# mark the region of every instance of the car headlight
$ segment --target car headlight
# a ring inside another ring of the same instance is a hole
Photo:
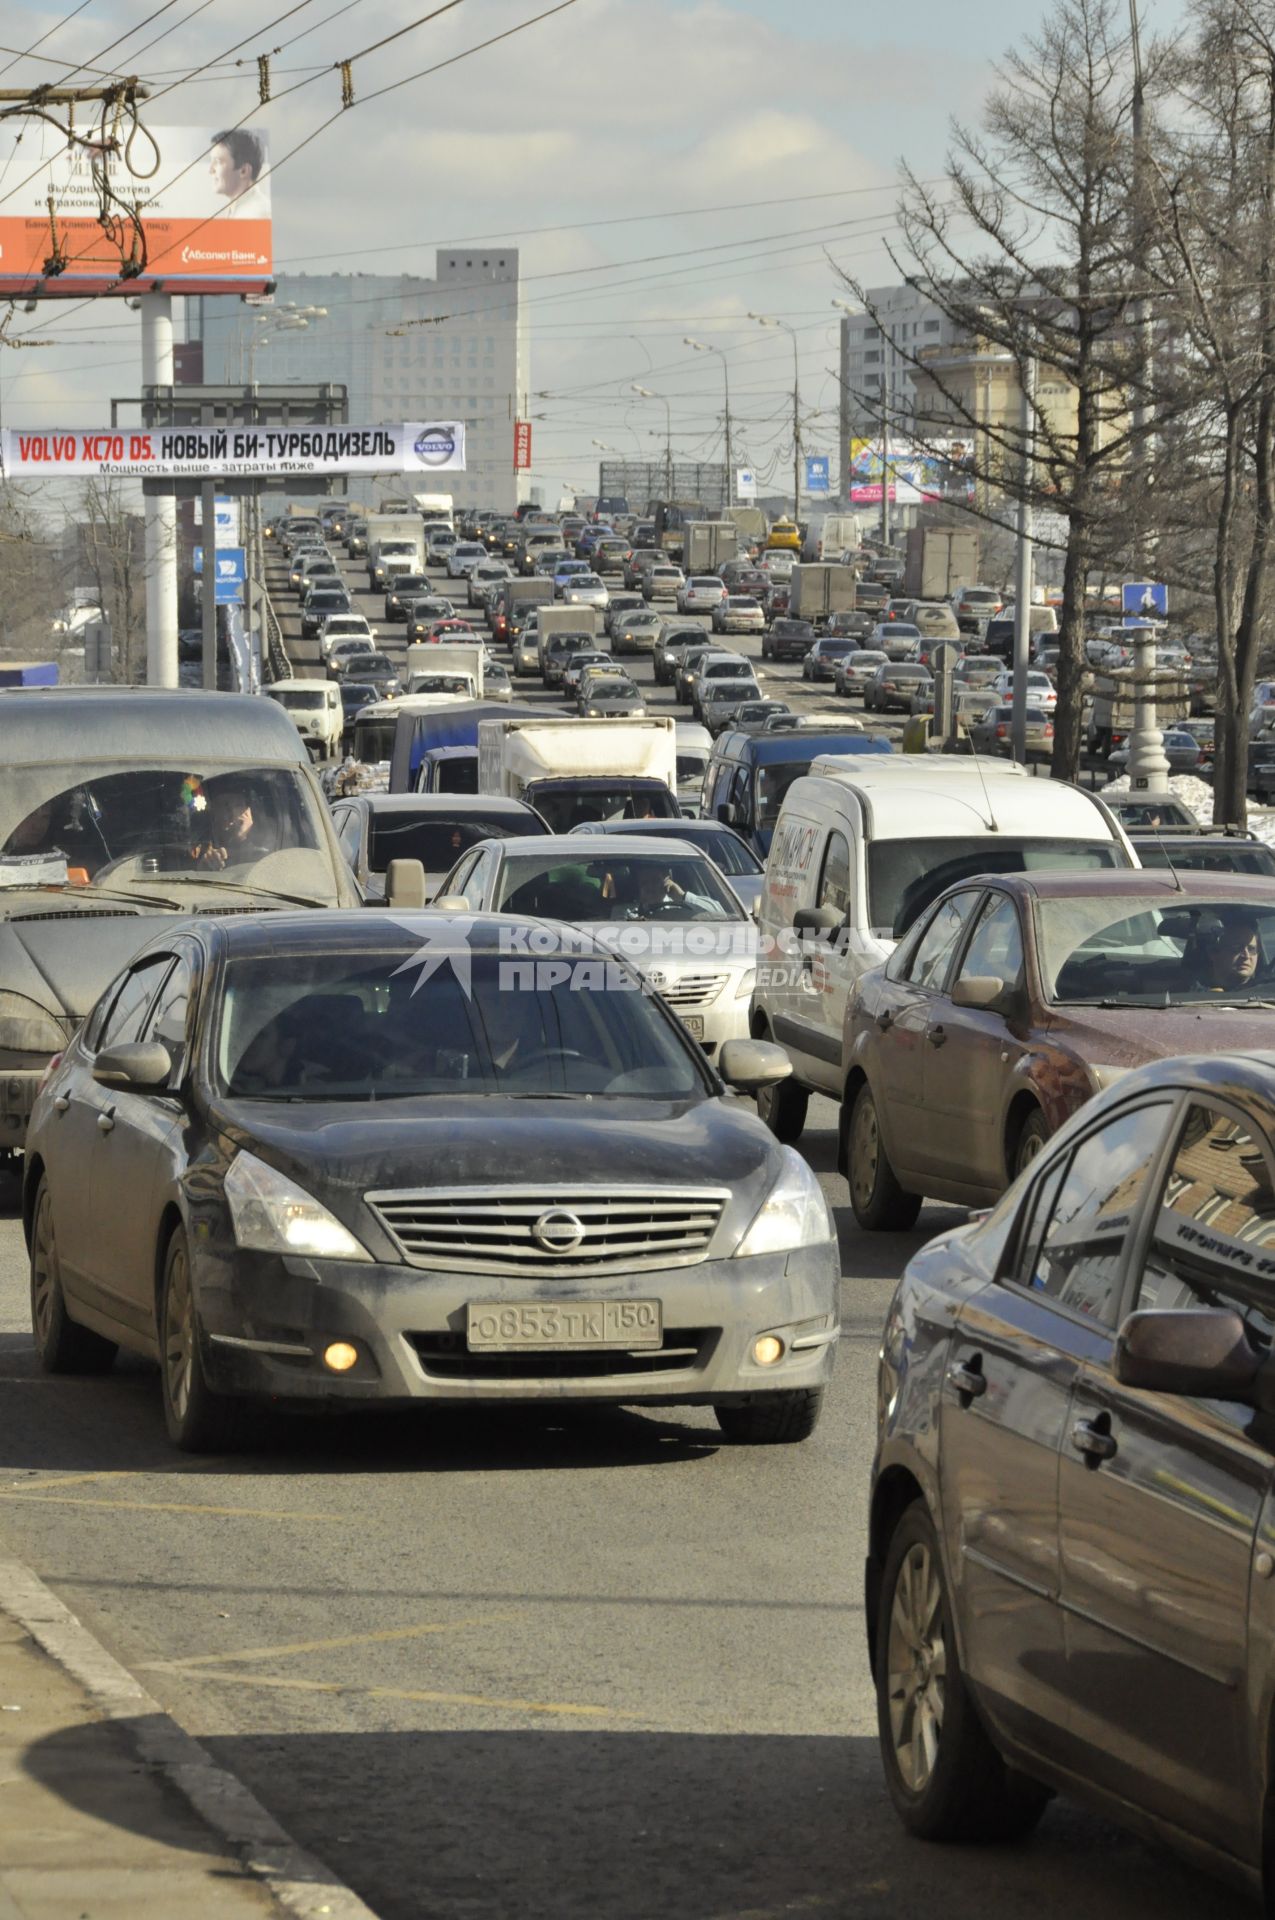
[[[789,1252],[801,1247],[825,1243],[836,1237],[832,1219],[816,1178],[806,1161],[791,1146],[780,1149],[784,1165],[768,1196],[735,1250],[735,1258],[779,1252]]]
[[[246,1150],[238,1155],[225,1177],[224,1187],[237,1245],[246,1250],[367,1261],[371,1256],[343,1225],[303,1189]]]
[[[735,995],[736,1000],[751,996],[756,987],[756,967],[745,970],[740,976]]]
[[[1109,1063],[1091,1063],[1086,1063],[1088,1072],[1095,1083],[1097,1091],[1102,1092],[1130,1070],[1128,1066]]]
[[[70,1019],[64,1027],[57,1015],[24,995],[11,991],[0,992],[0,1051],[48,1056],[61,1051],[71,1030],[77,1022]]]

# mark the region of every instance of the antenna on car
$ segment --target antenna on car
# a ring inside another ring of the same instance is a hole
[[[1175,864],[1168,844],[1163,837],[1159,826],[1152,829],[1173,879],[1176,890],[1182,894],[1186,891],[1181,875]]]
[[[981,762],[981,756],[976,752],[973,756],[987,810],[987,825],[992,832],[999,832],[999,827],[995,816],[993,804],[987,785]]]

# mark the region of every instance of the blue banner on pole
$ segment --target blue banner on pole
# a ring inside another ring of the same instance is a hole
[[[828,456],[806,456],[805,463],[805,486],[808,493],[821,493],[830,491],[830,464]]]
[[[1125,583],[1122,588],[1122,610],[1126,624],[1144,621],[1166,621],[1168,616],[1167,597],[1167,583],[1141,582],[1137,583]]]

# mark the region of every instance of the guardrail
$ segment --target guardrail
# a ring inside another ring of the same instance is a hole
[[[274,608],[271,590],[264,578],[261,584],[265,626],[263,653],[263,674],[268,682],[275,682],[293,677],[293,668],[285,646],[281,624]]]

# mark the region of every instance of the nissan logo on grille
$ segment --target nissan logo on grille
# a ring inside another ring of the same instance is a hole
[[[532,1237],[546,1252],[571,1253],[578,1249],[584,1239],[585,1231],[584,1225],[576,1215],[564,1209],[548,1211],[537,1219],[532,1228]]]

